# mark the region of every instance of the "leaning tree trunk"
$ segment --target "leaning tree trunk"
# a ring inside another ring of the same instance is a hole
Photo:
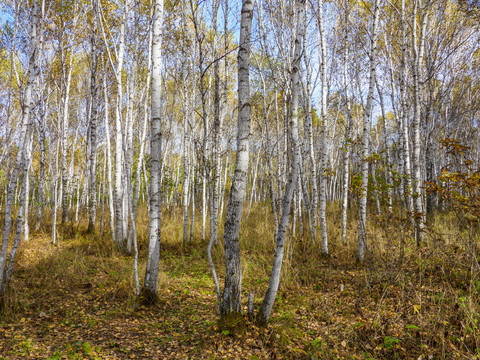
[[[294,55],[291,74],[291,105],[290,128],[290,136],[293,154],[289,176],[283,199],[281,215],[278,232],[275,241],[276,246],[273,264],[268,288],[258,315],[256,320],[261,324],[265,324],[268,322],[278,289],[283,258],[285,247],[285,238],[290,216],[290,210],[294,191],[297,187],[300,159],[300,145],[298,137],[298,104],[300,73],[300,68],[302,53],[302,41],[304,38],[304,28],[305,0],[296,0],[297,12],[297,31],[295,40]]]
[[[5,272],[4,285],[8,285],[9,280],[13,272],[13,267],[16,255],[21,238],[23,228],[27,220],[27,214],[26,210],[28,206],[28,168],[29,168],[32,156],[31,152],[32,148],[33,136],[32,126],[30,124],[27,138],[27,142],[22,166],[23,168],[22,172],[23,172],[20,188],[18,213],[16,221],[16,229],[15,236],[10,253],[9,260]],[[25,238],[28,239],[28,230],[25,229]]]
[[[247,182],[247,176],[249,161],[250,109],[251,111],[250,100],[249,69],[250,63],[250,40],[253,11],[253,0],[243,0],[241,15],[240,42],[237,60],[238,64],[238,118],[237,141],[236,166],[230,191],[227,213],[224,229],[224,243],[226,268],[224,292],[221,307],[221,317],[231,317],[235,318],[241,316],[241,288],[242,278],[239,239],[239,233]]]
[[[276,238],[278,227],[278,222],[277,199],[275,191],[275,185],[274,180],[276,176],[273,171],[272,159],[274,156],[274,144],[273,146],[269,128],[268,119],[268,110],[267,101],[268,92],[264,74],[261,70],[259,73],[262,83],[263,97],[263,120],[265,131],[265,135],[267,159],[269,186],[268,186],[270,194],[271,204],[275,227],[274,236]],[[264,25],[262,13],[262,7],[258,7],[258,19],[260,43],[262,52],[268,57],[268,52],[265,27]]]
[[[28,73],[23,106],[22,123],[20,131],[19,144],[14,168],[8,185],[7,196],[4,215],[4,226],[2,234],[2,241],[0,253],[0,310],[3,306],[5,293],[8,284],[5,264],[6,266],[9,244],[9,237],[12,223],[13,201],[14,203],[15,192],[22,167],[30,154],[26,154],[27,144],[30,132],[31,124],[31,112],[34,80],[37,75],[36,57],[37,47],[37,2],[34,0],[32,3],[32,16],[30,33],[29,60]]]
[[[144,284],[140,296],[141,301],[146,304],[156,303],[157,299],[159,266],[160,246],[161,204],[161,150],[162,138],[161,127],[161,97],[162,35],[163,11],[163,0],[155,0],[153,27],[152,60],[151,99],[151,126],[150,193],[149,227],[148,231],[149,245]]]

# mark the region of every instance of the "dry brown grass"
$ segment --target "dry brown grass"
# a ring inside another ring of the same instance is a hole
[[[183,226],[179,210],[175,220],[168,211],[163,215],[161,267],[159,285],[160,304],[153,308],[136,308],[135,303],[132,257],[118,252],[112,243],[107,230],[104,238],[85,234],[86,220],[59,230],[59,245],[51,246],[48,222],[28,243],[22,243],[0,328],[0,354],[6,358],[132,358],[258,358],[326,359],[335,358],[383,359],[412,358],[478,358],[480,353],[480,273],[478,265],[478,231],[473,227],[462,228],[453,213],[439,214],[428,230],[425,244],[417,249],[408,221],[394,217],[392,221],[371,217],[368,224],[369,256],[364,265],[355,263],[356,220],[355,209],[351,208],[347,246],[340,243],[338,207],[331,203],[328,208],[329,237],[331,256],[323,259],[317,246],[313,246],[306,232],[293,237],[288,234],[286,256],[282,270],[282,280],[270,325],[265,329],[259,329],[247,319],[247,332],[239,336],[216,331],[215,294],[206,258],[206,244],[202,243],[200,216],[196,217],[194,242],[186,246],[182,244]],[[268,284],[274,250],[273,219],[267,206],[256,204],[241,228],[241,240],[244,302],[249,291],[255,291],[255,306],[259,306]],[[141,278],[147,249],[147,216],[145,207],[140,207],[137,219]],[[221,242],[212,252],[220,279],[223,286],[224,252]],[[218,235],[222,240],[223,228],[221,224]]]

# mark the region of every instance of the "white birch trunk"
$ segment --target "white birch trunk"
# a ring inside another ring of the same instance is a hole
[[[106,151],[107,172],[107,176],[108,184],[107,183],[108,191],[109,217],[110,229],[112,240],[115,244],[115,219],[114,204],[113,191],[112,172],[111,149],[110,136],[109,113],[109,106],[107,86],[106,77],[105,73],[103,77],[104,99],[104,125],[105,129]]]
[[[298,135],[298,112],[299,82],[301,61],[302,41],[304,38],[304,28],[305,0],[296,0],[297,14],[296,32],[294,52],[291,74],[291,105],[290,128],[290,134],[293,156],[288,181],[283,199],[281,217],[278,232],[275,241],[275,252],[271,274],[268,288],[258,315],[257,320],[260,324],[265,324],[268,322],[278,289],[285,246],[286,231],[289,223],[291,205],[294,191],[297,187],[300,158],[300,145]]]
[[[349,84],[347,66],[349,58],[348,30],[349,28],[349,0],[345,1],[345,42],[344,64],[343,71],[343,77],[346,101],[347,122],[346,127],[344,144],[343,155],[343,172],[342,195],[342,204],[341,227],[342,225],[341,234],[341,240],[343,244],[347,243],[346,237],[347,223],[348,198],[349,184],[349,161],[351,149],[351,136],[353,120],[352,117],[351,103],[349,91]]]
[[[321,136],[321,144],[322,148],[321,157],[320,182],[320,189],[319,218],[321,234],[321,251],[323,255],[329,255],[326,215],[327,187],[327,179],[325,174],[327,166],[327,94],[327,57],[325,35],[323,20],[323,0],[319,0],[318,7],[318,35],[321,54],[320,58],[321,78],[321,119],[322,123]]]
[[[362,180],[362,185],[360,198],[359,213],[357,252],[356,254],[357,260],[363,262],[365,255],[365,248],[367,247],[366,226],[367,206],[368,184],[368,169],[369,165],[368,161],[369,151],[370,121],[374,91],[375,87],[376,69],[377,32],[379,13],[379,9],[378,0],[375,0],[371,36],[370,53],[369,51],[370,63],[369,87],[367,101],[364,109],[363,120],[362,147],[362,162],[361,166]]]
[[[92,8],[92,22],[91,45],[91,69],[90,86],[91,100],[90,123],[90,152],[89,197],[88,210],[89,208],[89,214],[88,233],[95,233],[96,207],[97,204],[96,199],[97,178],[96,173],[96,152],[97,114],[98,93],[97,78],[98,52],[97,27],[98,5],[98,0],[91,0]]]
[[[410,220],[412,220],[413,201],[411,189],[412,185],[411,176],[410,153],[409,148],[409,141],[407,119],[408,114],[407,109],[407,100],[406,96],[407,84],[406,66],[407,56],[406,24],[405,17],[405,0],[401,0],[401,53],[402,51],[400,67],[400,90],[401,112],[401,126],[402,132],[401,132],[403,147],[403,156],[404,180],[404,191],[408,215]]]
[[[306,73],[305,95],[306,97],[306,116],[304,122],[306,142],[306,148],[307,158],[304,162],[309,163],[309,169],[308,173],[311,173],[311,204],[308,209],[310,230],[312,243],[315,244],[316,240],[316,231],[318,224],[318,201],[317,172],[317,167],[314,146],[313,125],[313,121],[311,99],[312,94],[310,76],[310,67],[306,49],[304,49],[304,58]],[[306,191],[308,194],[308,185]]]
[[[214,113],[213,136],[212,161],[213,163],[213,179],[212,196],[210,214],[210,231],[211,241],[215,246],[218,241],[217,229],[218,225],[219,189],[220,175],[220,153],[221,125],[222,121],[221,116],[221,111],[220,107],[221,103],[219,67],[219,63],[217,47],[218,37],[217,22],[217,18],[219,3],[220,0],[213,0],[213,16],[212,18],[214,34],[213,41],[213,61],[215,61],[214,66]],[[217,289],[219,295],[219,286]]]
[[[230,192],[224,231],[224,242],[226,269],[223,299],[221,306],[221,317],[228,319],[228,317],[239,317],[241,313],[241,290],[242,278],[239,237],[240,226],[243,210],[243,205],[246,192],[246,185],[249,162],[250,113],[250,88],[249,79],[251,26],[253,15],[253,2],[249,0],[243,0],[242,5],[239,49],[237,58],[238,70],[238,119],[236,165]]]
[[[16,255],[21,239],[22,231],[24,228],[24,222],[26,218],[24,218],[25,210],[28,206],[28,191],[27,187],[28,181],[28,169],[29,169],[32,157],[32,153],[31,153],[33,137],[32,124],[30,124],[27,135],[25,153],[23,158],[22,171],[23,174],[20,185],[20,195],[18,213],[16,221],[16,229],[15,236],[10,253],[9,259],[5,273],[4,283],[5,287],[8,286],[8,283],[13,271],[13,267]]]
[[[52,244],[56,244],[57,240],[57,219],[58,199],[58,195],[57,197],[58,189],[59,172],[58,165],[58,161],[60,144],[57,142],[57,146],[55,158],[55,171],[53,181],[53,188],[52,195],[53,199],[52,214],[52,218],[51,241]]]
[[[68,151],[67,147],[68,139],[69,108],[70,92],[71,80],[73,64],[73,52],[70,55],[70,60],[66,76],[65,83],[63,98],[62,119],[62,139],[61,137],[62,145],[61,157],[62,177],[62,185],[63,189],[62,194],[62,214],[61,223],[64,224],[68,221],[68,188],[67,184],[68,180],[67,165]],[[73,152],[71,156],[74,156]],[[66,55],[65,60],[66,62]]]
[[[22,118],[22,123],[20,131],[19,144],[14,168],[8,184],[7,196],[4,214],[4,225],[2,235],[2,241],[0,253],[0,310],[3,306],[5,293],[8,283],[6,276],[5,266],[7,261],[9,242],[9,238],[12,221],[12,210],[17,183],[22,167],[28,159],[28,154],[26,154],[27,144],[30,132],[31,124],[31,119],[33,88],[37,74],[36,58],[37,46],[37,2],[34,0],[31,7],[32,11],[30,34],[29,55],[29,60],[27,82],[24,98]]]
[[[33,131],[31,131],[32,135],[30,137],[26,151],[28,156],[26,168],[24,172],[25,179],[24,184],[25,197],[24,204],[25,202],[24,211],[25,210],[23,224],[24,222],[24,240],[29,242],[29,225],[28,218],[30,187],[30,180],[29,171],[31,167],[32,159]],[[33,126],[31,123],[30,130],[31,130]],[[33,119],[32,122],[33,124]]]
[[[38,231],[40,228],[42,217],[45,199],[45,190],[44,192],[45,184],[45,142],[44,119],[44,113],[42,108],[42,112],[40,118],[37,123],[38,138],[40,145],[40,152],[39,175],[38,196],[37,200],[38,204],[37,216],[36,220],[35,231]]]
[[[388,213],[388,217],[392,217],[393,207],[393,188],[392,171],[392,166],[391,153],[389,145],[389,138],[386,123],[387,120],[383,97],[382,93],[377,80],[376,81],[376,86],[379,97],[383,121],[382,122],[382,128],[384,136],[384,140],[386,155],[386,175],[387,195]]]
[[[423,88],[421,66],[422,66],[425,44],[425,39],[427,28],[429,0],[425,0],[425,10],[423,0],[414,1],[412,41],[413,43],[413,90],[414,106],[413,129],[413,190],[414,208],[415,236],[418,244],[424,241],[424,223],[423,218],[424,208],[421,185],[423,185],[422,181],[420,160],[421,142],[420,136],[421,98]],[[417,7],[420,11],[420,30],[419,39],[417,39]]]
[[[162,156],[161,147],[162,143],[161,120],[161,96],[162,38],[163,8],[163,0],[156,0],[154,6],[152,57],[151,108],[151,142],[150,195],[149,228],[148,235],[149,239],[148,254],[144,284],[140,296],[145,304],[157,302],[160,247],[161,211],[161,166]]]

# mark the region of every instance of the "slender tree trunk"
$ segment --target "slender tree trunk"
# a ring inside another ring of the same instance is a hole
[[[311,99],[312,94],[310,76],[310,67],[306,49],[304,49],[304,58],[306,73],[306,83],[305,87],[306,105],[306,115],[304,121],[306,144],[306,152],[307,156],[305,161],[309,164],[308,169],[308,173],[311,174],[311,204],[308,209],[310,230],[312,243],[315,244],[316,240],[316,229],[318,225],[318,201],[317,172],[317,166],[314,148],[313,125],[313,121]],[[308,193],[308,185],[305,192]],[[305,40],[304,45],[305,47],[306,42]]]
[[[190,140],[188,126],[190,117],[192,116],[193,108],[193,102],[190,94],[188,91],[188,78],[185,69],[184,71],[183,88],[184,98],[183,115],[184,113],[183,124],[183,151],[182,155],[183,173],[182,195],[183,201],[183,243],[187,245],[188,239],[188,223],[189,199],[188,199],[190,183],[190,161],[189,156]],[[186,14],[184,14],[184,18],[186,18]],[[192,70],[193,72],[193,65]]]
[[[126,219],[124,215],[125,214],[124,187],[123,160],[123,136],[122,113],[123,95],[122,78],[122,74],[125,46],[125,30],[127,19],[127,14],[129,7],[129,1],[125,1],[125,8],[122,23],[120,24],[118,52],[116,52],[117,62],[115,67],[110,55],[110,61],[115,73],[117,91],[115,111],[115,199],[115,225],[116,231],[115,238],[118,249],[125,249],[125,242],[127,234],[124,232]],[[106,39],[105,31],[103,31],[103,35],[107,50],[109,46]]]
[[[24,173],[25,178],[24,185],[25,198],[24,201],[24,221],[23,219],[24,227],[24,240],[29,242],[29,224],[28,219],[30,191],[30,180],[29,171],[31,167],[32,158],[33,132],[32,130],[33,124],[31,124],[30,129],[31,133],[30,138],[28,142],[27,150],[28,158]],[[18,228],[17,231],[18,233]]]
[[[134,219],[138,208],[138,204],[140,195],[141,175],[143,170],[144,164],[145,149],[145,145],[148,129],[147,127],[148,123],[148,103],[150,88],[150,82],[151,81],[147,80],[145,91],[144,110],[144,118],[140,142],[140,148],[138,158],[137,168],[136,173],[135,190],[133,208]],[[151,61],[152,33],[153,32],[149,31],[149,37],[148,64],[148,68],[147,79],[151,78]],[[134,252],[136,251],[134,248]]]
[[[243,210],[243,206],[246,190],[249,161],[250,110],[250,90],[249,77],[250,55],[250,39],[253,14],[253,2],[249,0],[243,0],[241,14],[240,40],[237,60],[238,66],[238,120],[236,166],[230,191],[227,213],[224,230],[224,242],[226,269],[223,299],[221,306],[221,317],[239,317],[241,313],[241,292],[242,276],[240,256],[239,235],[240,226]]]
[[[224,179],[222,183],[222,189],[220,199],[221,199],[220,214],[223,218],[223,210],[225,202],[225,197],[226,187],[228,175],[229,166],[230,156],[227,154],[225,162],[225,164]]]
[[[191,174],[192,178],[191,187],[192,212],[191,221],[189,242],[192,243],[193,241],[194,226],[195,220],[196,197],[196,187],[197,183],[196,179],[198,179],[198,171],[197,173],[197,177],[195,177],[195,162],[194,162],[191,167]]]
[[[322,148],[321,157],[320,182],[320,201],[319,208],[320,212],[319,216],[321,235],[321,251],[323,255],[329,255],[326,215],[327,187],[327,178],[325,173],[327,166],[327,94],[327,57],[325,35],[323,20],[323,0],[319,0],[318,7],[318,33],[320,50],[321,86],[321,119],[322,123],[321,138],[321,144]]]
[[[161,211],[161,164],[162,156],[161,147],[162,143],[161,120],[161,96],[162,34],[163,12],[163,0],[156,0],[155,4],[153,24],[152,63],[151,107],[151,140],[150,195],[149,228],[148,235],[149,239],[148,256],[147,260],[144,284],[140,296],[143,302],[148,304],[157,302],[160,247]]]
[[[13,272],[13,267],[16,255],[21,239],[22,230],[24,229],[24,224],[26,224],[26,217],[24,218],[25,211],[28,206],[28,191],[27,187],[28,181],[28,170],[32,156],[31,151],[33,138],[32,137],[33,133],[31,124],[29,127],[29,132],[27,136],[26,152],[24,157],[22,173],[23,173],[20,186],[20,195],[18,213],[16,221],[16,229],[15,236],[10,253],[9,259],[5,273],[4,283],[6,287]],[[25,236],[29,236],[27,232]]]
[[[73,53],[71,53],[67,72],[65,82],[63,98],[62,123],[62,148],[61,155],[62,179],[61,177],[63,191],[62,192],[62,214],[61,223],[64,224],[67,222],[68,218],[68,185],[67,187],[68,179],[68,172],[67,165],[68,151],[67,144],[68,146],[69,108],[70,92],[71,80],[73,64]],[[65,62],[67,57],[65,56]],[[71,156],[74,156],[73,152]]]
[[[135,85],[135,79],[137,71],[137,55],[139,44],[139,16],[138,12],[139,2],[135,0],[133,3],[134,11],[134,51],[132,63],[132,68],[129,83],[129,114],[127,126],[126,149],[127,164],[125,169],[131,174],[127,178],[127,187],[130,191],[128,197],[131,225],[128,233],[127,248],[127,252],[131,254],[132,241],[136,241],[136,231],[135,222],[139,190],[139,183],[141,168],[141,164],[143,161],[143,153],[147,121],[146,116],[145,119],[143,129],[140,140],[140,153],[138,159],[135,185],[135,189],[132,188],[132,182],[133,178],[132,174],[133,164],[133,131],[134,109],[135,95],[134,97]],[[148,44],[149,53],[150,55],[150,41]],[[150,70],[150,60],[147,68]],[[139,293],[139,289],[136,294],[138,297]],[[148,74],[147,79],[149,79]]]
[[[90,159],[89,192],[89,202],[88,206],[89,210],[89,217],[88,232],[93,233],[95,232],[96,209],[96,189],[97,185],[96,166],[96,155],[97,111],[97,98],[98,94],[97,77],[98,51],[97,19],[98,9],[98,0],[92,0],[92,22],[91,45],[91,76],[90,83],[91,101],[90,124]],[[64,190],[66,193],[66,188]]]
[[[74,177],[74,176],[75,154],[77,145],[79,129],[81,127],[77,127],[74,138],[72,146],[72,154],[69,167],[69,175],[67,181],[67,192],[69,196],[68,199],[69,199],[68,204],[68,211],[70,211],[74,200],[74,196],[72,194],[72,185]]]
[[[100,230],[100,234],[102,241],[104,237],[104,230],[105,210],[105,194],[106,174],[106,160],[104,160],[103,165],[103,169],[101,175],[100,201],[101,203],[101,213]],[[106,155],[105,153],[104,151],[104,155]]]
[[[105,129],[106,151],[107,172],[108,188],[109,215],[110,229],[112,240],[115,244],[115,217],[113,192],[112,169],[111,153],[110,136],[109,113],[109,106],[107,86],[106,77],[105,73],[103,77],[104,97],[104,123]]]
[[[247,213],[247,218],[248,218],[250,213],[252,204],[254,199],[254,196],[256,192],[256,186],[258,170],[259,160],[260,162],[260,155],[258,151],[253,174],[253,178],[251,190],[249,205]]]
[[[275,252],[271,274],[268,288],[258,315],[256,320],[261,324],[265,324],[268,322],[278,289],[285,246],[285,238],[290,216],[290,210],[294,191],[297,188],[300,159],[300,145],[298,137],[298,105],[300,74],[302,43],[304,36],[304,28],[305,0],[296,0],[297,19],[295,43],[291,74],[291,105],[290,128],[290,134],[293,156],[288,181],[283,199],[281,217],[278,232],[275,241]]]
[[[356,256],[358,261],[364,261],[365,253],[365,248],[367,247],[366,226],[367,206],[368,184],[368,175],[369,161],[368,163],[369,151],[370,119],[372,108],[373,96],[375,87],[376,69],[377,26],[378,28],[379,9],[378,0],[375,0],[374,5],[374,12],[372,26],[370,52],[369,51],[370,63],[369,89],[368,93],[367,102],[364,109],[363,120],[362,149],[362,162],[361,166],[362,180],[362,185],[360,199],[359,214],[358,233],[357,252]]]
[[[415,234],[415,236],[418,244],[424,241],[424,223],[423,219],[424,207],[421,187],[423,185],[421,173],[420,155],[421,149],[420,129],[421,111],[421,96],[423,88],[422,81],[422,75],[421,68],[423,60],[428,17],[429,0],[426,0],[425,9],[423,8],[424,4],[424,0],[419,0],[414,3],[412,40],[413,42],[413,90],[414,106],[413,129],[413,187]],[[417,41],[417,31],[416,27],[417,19],[417,7],[420,11],[420,37]]]
[[[58,165],[59,149],[60,145],[57,141],[57,146],[55,158],[55,171],[53,181],[53,186],[52,197],[53,197],[52,216],[51,240],[52,245],[57,243],[57,219],[58,197],[58,182],[59,172]]]
[[[33,89],[38,70],[36,61],[37,43],[37,23],[38,19],[37,12],[37,1],[33,0],[31,8],[32,16],[30,32],[29,59],[27,82],[24,98],[21,129],[19,139],[20,139],[14,168],[8,185],[7,196],[4,215],[4,225],[2,235],[2,241],[0,253],[0,311],[3,306],[5,293],[8,284],[8,280],[5,268],[7,261],[9,242],[9,238],[12,221],[12,214],[14,198],[18,180],[23,166],[31,154],[27,154],[27,143],[30,136]],[[9,257],[13,260],[12,255]],[[23,212],[19,212],[20,216]]]
[[[40,154],[39,173],[38,196],[37,200],[38,204],[37,216],[36,220],[35,231],[37,231],[40,229],[43,211],[45,199],[44,191],[45,185],[45,142],[44,119],[44,115],[43,106],[41,105],[41,114],[38,120],[37,125],[38,136],[40,147]]]
[[[266,146],[267,158],[269,185],[271,204],[275,227],[274,236],[275,239],[277,234],[278,228],[278,223],[277,200],[275,191],[274,180],[275,176],[273,170],[272,159],[274,150],[271,144],[271,138],[268,121],[268,112],[266,99],[268,94],[267,93],[267,88],[265,78],[262,72],[258,72],[261,78],[263,91],[263,118],[265,133]],[[265,34],[262,15],[261,6],[258,10],[259,14],[259,30],[261,33],[261,37],[264,38]],[[262,43],[262,51],[268,55],[266,48],[265,39]]]
[[[386,124],[387,120],[383,97],[381,90],[378,83],[378,81],[376,78],[376,86],[379,97],[381,109],[382,117],[382,127],[384,138],[385,149],[386,155],[386,177],[387,193],[388,215],[389,217],[392,216],[393,206],[393,192],[392,167],[391,153],[389,143],[388,133]]]
[[[411,176],[410,153],[409,148],[409,141],[407,119],[408,114],[407,109],[408,108],[406,95],[407,85],[406,65],[407,57],[406,27],[405,14],[405,0],[401,0],[401,53],[402,51],[400,67],[400,90],[401,112],[401,132],[403,147],[403,156],[404,180],[404,190],[407,212],[411,221],[412,219],[413,201],[411,189],[412,185]]]
[[[346,235],[347,227],[348,194],[349,190],[349,161],[351,149],[351,136],[353,122],[350,96],[349,89],[349,83],[347,67],[349,59],[349,45],[348,43],[350,10],[349,8],[350,4],[348,0],[345,0],[345,38],[344,42],[345,46],[344,58],[343,75],[344,88],[346,101],[347,122],[345,132],[345,136],[343,154],[343,172],[342,195],[342,212],[341,219],[342,223],[341,238],[343,244],[347,243]]]
[[[213,18],[212,18],[214,30],[213,49],[214,73],[214,113],[212,158],[213,168],[213,178],[212,197],[210,213],[210,232],[211,240],[215,246],[218,241],[217,229],[218,225],[219,190],[220,172],[220,161],[221,121],[222,123],[220,107],[221,103],[219,65],[217,47],[218,30],[217,29],[217,18],[219,3],[220,0],[213,0]],[[219,295],[219,286],[217,289]]]

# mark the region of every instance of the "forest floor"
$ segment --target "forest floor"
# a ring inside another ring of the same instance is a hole
[[[339,220],[332,216],[330,236],[331,257],[322,259],[317,246],[313,246],[307,236],[288,241],[281,285],[268,327],[258,327],[245,315],[246,325],[244,332],[219,331],[215,303],[216,297],[205,253],[206,244],[197,239],[187,246],[182,245],[180,220],[174,221],[167,215],[163,220],[159,303],[151,307],[136,307],[134,292],[133,259],[116,251],[109,237],[86,235],[82,227],[67,225],[55,246],[50,243],[47,226],[21,245],[4,312],[0,317],[0,359],[437,359],[480,359],[480,281],[478,263],[478,243],[471,228],[462,233],[448,229],[448,224],[456,222],[453,217],[444,216],[441,227],[430,233],[424,246],[416,247],[405,221],[376,219],[368,228],[371,241],[369,261],[361,265],[355,263],[355,225],[349,227],[349,245],[340,245],[338,238]],[[245,309],[249,291],[255,291],[255,306],[259,306],[267,286],[274,247],[267,208],[257,206],[242,227],[241,236],[243,281]],[[139,227],[140,275],[143,276],[146,251],[146,228]],[[219,274],[222,280],[223,248],[219,246],[213,251]]]

